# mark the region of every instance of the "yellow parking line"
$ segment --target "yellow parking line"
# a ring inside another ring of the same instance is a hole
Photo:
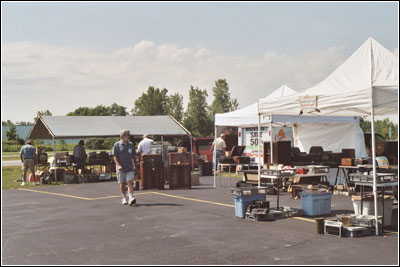
[[[42,191],[27,189],[18,188],[18,190],[21,190],[26,191],[39,193],[46,194],[61,196],[66,197],[78,199],[87,200],[92,200],[89,198],[81,197],[77,196],[69,195],[58,193],[54,193],[50,192]]]
[[[156,192],[144,192],[140,193],[136,193],[133,195],[138,195],[155,194],[164,196],[169,197],[186,200],[198,202],[210,204],[221,206],[234,208],[235,206],[233,205],[222,203],[204,200],[186,197],[183,197],[164,193]],[[22,190],[27,191],[39,193],[54,195],[66,197],[79,199],[86,200],[97,200],[106,199],[117,198],[121,197],[121,195],[109,196],[93,198],[88,198],[70,195],[58,193],[56,193],[26,189],[19,188],[18,190]],[[315,222],[315,220],[301,217],[290,217],[294,219],[301,220],[309,222]],[[390,234],[397,234],[397,232],[393,232]]]
[[[315,222],[315,220],[301,217],[291,217],[291,218],[305,221],[311,222]]]
[[[236,206],[232,205],[221,203],[210,201],[198,199],[191,198],[178,196],[168,194],[157,192],[153,192],[153,194],[156,194],[164,196],[176,198],[181,199],[193,201],[198,202],[206,203],[216,205],[230,207],[234,207]]]
[[[110,196],[100,197],[87,199],[90,200],[99,200],[104,199],[117,198],[121,198],[121,195],[117,195],[113,196]],[[134,196],[139,195],[153,194],[152,193],[154,192],[144,192],[142,193],[134,193]]]

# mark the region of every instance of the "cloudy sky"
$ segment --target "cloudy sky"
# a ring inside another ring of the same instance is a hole
[[[2,120],[23,121],[32,121],[37,111],[49,109],[54,115],[63,115],[82,106],[110,105],[115,102],[131,110],[134,102],[149,86],[168,89],[170,93],[178,92],[184,96],[185,108],[188,100],[188,90],[191,85],[207,90],[212,102],[212,87],[217,79],[226,78],[230,86],[231,96],[238,99],[241,108],[255,102],[283,84],[299,91],[306,89],[322,80],[333,71],[369,37],[373,37],[389,50],[398,55],[398,2],[340,3],[129,3],[100,2],[64,3],[2,2]]]

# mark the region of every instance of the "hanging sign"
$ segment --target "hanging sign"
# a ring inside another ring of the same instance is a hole
[[[299,99],[300,103],[300,107],[302,110],[313,109],[317,109],[317,96],[300,96]]]

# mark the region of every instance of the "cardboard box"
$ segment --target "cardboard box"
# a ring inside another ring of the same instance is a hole
[[[178,147],[178,153],[180,153],[187,152],[187,148],[185,147]]]
[[[352,158],[342,158],[341,163],[342,166],[353,166],[354,164],[354,160],[356,159]]]

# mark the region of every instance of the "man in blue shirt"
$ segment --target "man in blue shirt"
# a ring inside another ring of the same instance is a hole
[[[136,155],[135,148],[132,142],[129,141],[130,136],[130,132],[127,130],[122,130],[120,134],[121,141],[115,143],[113,147],[113,156],[117,171],[117,178],[120,185],[120,190],[123,196],[122,200],[122,204],[125,205],[129,203],[129,205],[133,205],[137,202],[133,196],[133,186],[134,172],[137,168],[135,158]],[[129,202],[127,201],[126,192],[126,184],[128,184]]]
[[[21,186],[25,186],[25,180],[28,168],[29,170],[30,168],[33,178],[34,176],[33,183],[35,186],[36,184],[35,171],[35,148],[30,140],[27,140],[25,145],[21,148],[20,155],[20,156],[22,163],[23,175],[22,179],[23,181],[21,185]]]

